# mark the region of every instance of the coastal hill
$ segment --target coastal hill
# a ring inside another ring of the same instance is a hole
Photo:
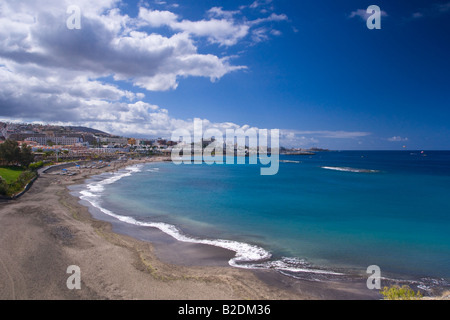
[[[313,148],[306,149],[296,148],[292,148],[290,149],[282,147],[280,149],[280,154],[283,155],[314,155],[318,152],[326,152],[330,151],[329,149]]]
[[[87,127],[79,126],[69,126],[65,128],[71,131],[82,133],[91,133],[96,135],[111,136],[112,136],[111,134],[95,129]]]

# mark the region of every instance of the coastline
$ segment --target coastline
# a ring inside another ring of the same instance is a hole
[[[0,209],[0,269],[0,282],[7,284],[0,291],[0,299],[175,299],[179,300],[216,299],[232,300],[337,299],[379,299],[378,293],[368,291],[365,282],[348,284],[344,282],[315,282],[293,279],[271,270],[249,270],[230,267],[228,261],[234,252],[208,245],[184,243],[176,240],[156,229],[143,227],[139,238],[136,228],[127,231],[123,224],[116,224],[95,219],[87,207],[79,203],[79,199],[71,195],[68,186],[82,183],[91,176],[146,162],[146,160],[126,162],[116,166],[90,170],[84,169],[82,173],[70,177],[48,174],[42,174],[29,191],[17,200],[8,201]],[[67,275],[66,270],[69,265],[78,265],[81,270],[82,290],[68,290],[66,286]],[[152,162],[165,160],[155,157]]]

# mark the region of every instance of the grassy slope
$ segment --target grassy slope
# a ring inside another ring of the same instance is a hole
[[[18,167],[0,167],[0,176],[9,184],[15,181],[16,181],[20,174],[24,171],[22,168]]]

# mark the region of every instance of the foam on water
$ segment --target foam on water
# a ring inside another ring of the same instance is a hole
[[[314,268],[308,263],[305,260],[291,257],[284,257],[279,260],[271,261],[267,261],[260,263],[256,263],[238,266],[251,269],[274,269],[280,271],[290,272],[295,273],[306,273],[326,275],[339,276],[344,276],[343,273],[336,272],[328,270]]]
[[[338,171],[346,172],[363,173],[375,173],[379,172],[378,170],[362,169],[346,167],[332,167],[324,166],[323,169]]]

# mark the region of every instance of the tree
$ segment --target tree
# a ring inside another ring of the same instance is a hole
[[[34,155],[32,151],[32,148],[28,146],[24,143],[25,144],[22,144],[19,157],[19,162],[23,167],[27,167],[32,163],[34,159]]]
[[[33,161],[34,157],[31,148],[24,144],[23,143],[21,148],[16,141],[8,139],[4,143],[0,145],[0,157],[9,164],[13,164],[15,165],[19,164],[22,166],[26,167]]]
[[[6,195],[9,187],[5,180],[1,177],[0,178],[0,195]]]
[[[18,144],[16,141],[8,139],[4,143],[0,145],[0,158],[1,158],[9,164],[13,164],[17,163],[20,157],[20,149]]]

